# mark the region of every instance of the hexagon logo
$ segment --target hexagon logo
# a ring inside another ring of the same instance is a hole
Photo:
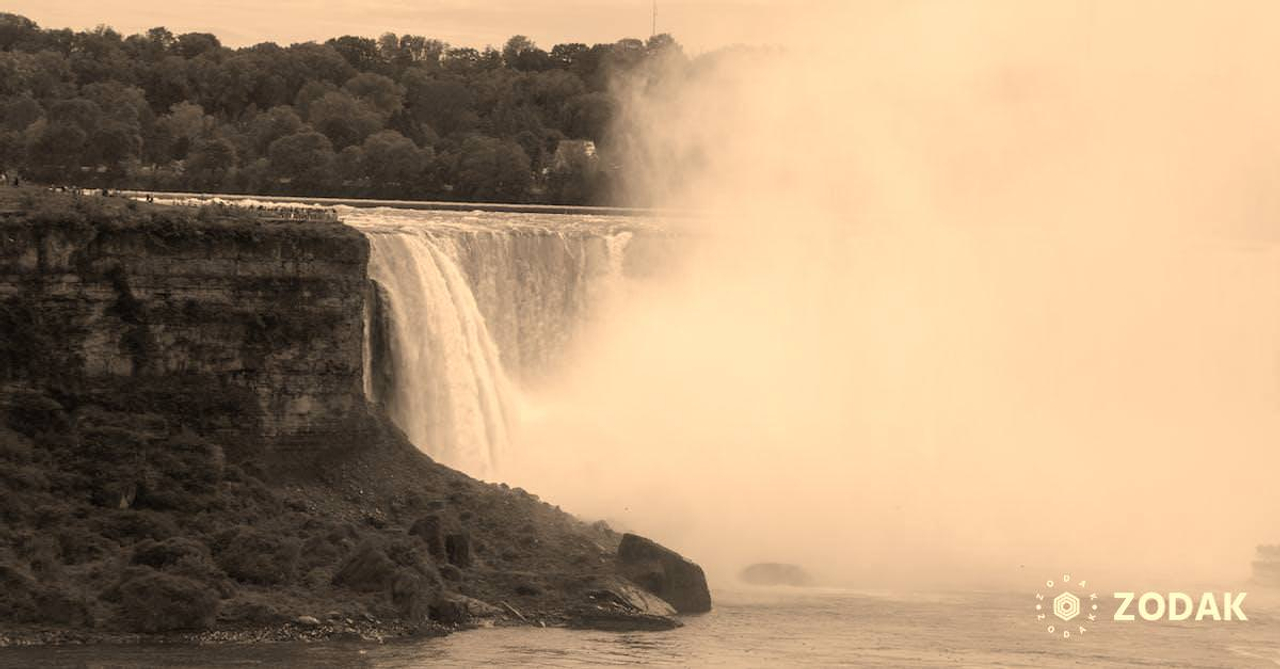
[[[1081,601],[1076,595],[1070,592],[1063,592],[1053,599],[1053,610],[1055,615],[1063,621],[1070,621],[1079,615],[1081,611]]]

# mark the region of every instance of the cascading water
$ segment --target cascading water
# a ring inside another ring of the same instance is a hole
[[[393,418],[419,448],[446,464],[480,477],[494,476],[509,448],[530,388],[551,374],[591,315],[616,295],[625,267],[625,254],[638,222],[598,217],[351,209],[343,214],[344,220],[366,232],[371,244],[369,272],[377,287],[368,334],[366,393],[386,404]]]
[[[371,235],[371,275],[387,292],[392,349],[397,385],[389,406],[414,443],[431,445],[437,458],[454,466],[464,466],[480,475],[491,473],[499,453],[507,446],[515,408],[513,391],[500,362],[498,352],[463,275],[450,255],[440,249],[450,241],[419,235]]]

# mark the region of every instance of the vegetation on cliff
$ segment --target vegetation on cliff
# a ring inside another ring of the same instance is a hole
[[[229,462],[218,439],[201,435],[162,405],[146,413],[106,409],[92,397],[7,392],[0,401],[6,416],[0,437],[0,619],[7,634],[58,632],[57,638],[130,634],[277,629],[282,636],[334,631],[368,635],[434,633],[483,615],[549,624],[567,623],[574,604],[588,601],[587,593],[612,588],[614,534],[586,525],[525,493],[478,482],[430,462],[375,416],[351,431],[360,438],[327,450],[306,468],[269,468],[256,461]]]
[[[377,39],[349,36],[282,47],[270,42],[232,50],[208,33],[174,34],[162,27],[126,37],[105,26],[84,32],[41,28],[25,17],[0,12],[0,166],[45,182],[148,189],[328,196],[420,198],[577,204],[617,204],[624,146],[611,132],[618,105],[610,86],[615,80],[651,77],[661,63],[686,62],[679,46],[667,35],[595,45],[560,44],[545,52],[523,36],[512,37],[501,50],[461,48],[421,36],[386,34]],[[584,144],[561,140],[592,140],[599,153],[591,154]]]

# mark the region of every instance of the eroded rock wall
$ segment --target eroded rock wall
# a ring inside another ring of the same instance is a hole
[[[362,386],[362,341],[368,243],[360,233],[337,223],[322,221],[280,221],[139,212],[136,219],[111,222],[0,219],[0,316],[5,336],[0,356],[0,386],[11,393],[26,388],[109,394],[120,385],[184,386],[173,394],[189,406],[150,408],[202,415],[189,417],[215,431],[231,433],[233,443],[286,450],[300,448],[350,427],[346,424],[366,412]]]

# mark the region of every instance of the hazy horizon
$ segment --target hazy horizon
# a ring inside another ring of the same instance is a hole
[[[464,47],[502,46],[511,35],[525,35],[546,50],[559,43],[611,43],[624,38],[648,38],[654,23],[652,0],[535,0],[528,2],[479,3],[472,0],[440,0],[419,4],[390,0],[372,3],[338,0],[319,11],[303,0],[290,0],[267,4],[235,0],[207,3],[116,0],[97,2],[74,0],[52,3],[16,0],[5,11],[24,15],[46,28],[90,29],[103,23],[126,35],[162,25],[174,33],[205,32],[216,34],[225,46],[236,48],[264,42],[289,43],[325,40],[345,35],[375,38],[386,32],[421,35]],[[736,44],[767,44],[777,41],[778,31],[806,12],[805,7],[828,4],[811,0],[787,3],[782,0],[685,0],[678,2],[660,1],[657,6],[657,32],[672,34],[691,53],[701,53]]]

